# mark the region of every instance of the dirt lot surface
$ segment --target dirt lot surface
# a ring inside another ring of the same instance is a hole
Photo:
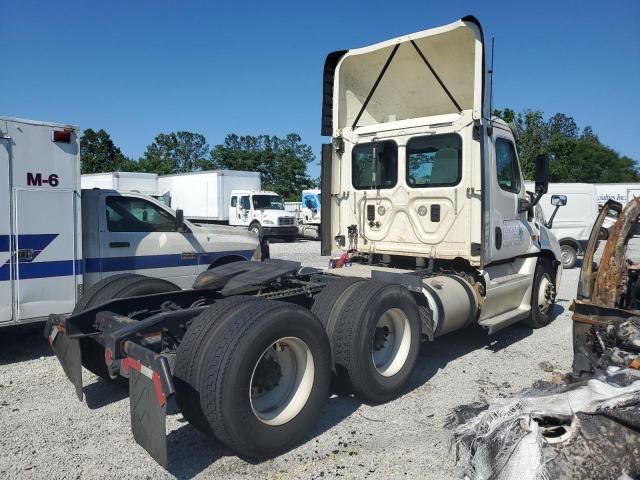
[[[316,426],[301,446],[273,460],[253,464],[241,459],[191,428],[177,412],[167,416],[170,471],[163,470],[134,442],[130,429],[128,392],[84,371],[85,403],[80,403],[40,331],[3,330],[0,339],[0,462],[0,478],[220,478],[357,478],[378,479],[401,478],[459,478],[461,473],[449,448],[450,432],[442,426],[448,413],[454,406],[516,392],[538,379],[550,380],[554,372],[568,371],[571,363],[571,328],[568,307],[575,294],[579,269],[564,271],[555,321],[545,328],[533,331],[520,325],[512,326],[490,337],[481,328],[470,328],[437,339],[435,343],[423,345],[417,367],[404,395],[388,404],[373,406],[364,405],[355,398],[334,395],[328,401]],[[290,244],[271,244],[272,257],[300,260],[306,265],[325,267],[328,259],[319,256],[319,242],[303,241]]]

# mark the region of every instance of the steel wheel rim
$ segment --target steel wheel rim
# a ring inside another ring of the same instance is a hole
[[[572,252],[567,248],[563,247],[561,247],[561,258],[564,265],[568,264],[572,261],[574,256]]]
[[[302,340],[296,337],[285,337],[278,340],[265,349],[254,365],[249,386],[249,394],[251,407],[254,414],[261,422],[271,426],[278,426],[287,423],[300,413],[306,404],[312,390],[315,376],[315,368],[313,356],[307,344]]]
[[[407,315],[400,308],[392,308],[383,313],[377,323],[372,340],[372,361],[375,368],[378,373],[385,377],[390,377],[398,373],[405,364],[410,352],[411,344],[411,327]]]
[[[537,299],[538,307],[541,313],[546,314],[553,303],[552,298],[552,291],[553,285],[550,278],[548,274],[544,274],[541,279],[538,291],[538,297]]]
[[[260,231],[258,227],[252,227],[251,232],[256,233],[254,234],[259,235],[260,233]]]

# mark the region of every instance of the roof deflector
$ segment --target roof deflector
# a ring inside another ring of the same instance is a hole
[[[484,58],[482,31],[477,20],[471,16],[450,24],[397,38],[359,49],[335,52],[329,55],[325,64],[322,135],[332,135],[343,129],[355,129],[360,127],[402,120],[452,114],[458,115],[465,111],[470,111],[474,119],[482,118]],[[329,93],[333,98],[329,106]]]

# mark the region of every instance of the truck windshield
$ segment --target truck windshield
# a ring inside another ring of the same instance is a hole
[[[393,188],[397,182],[397,165],[398,151],[397,144],[393,141],[388,141],[365,143],[356,145],[353,149],[352,154],[352,183],[355,189],[386,189]]]
[[[284,202],[280,196],[274,195],[253,195],[253,208],[256,210],[266,209],[279,210],[284,210]]]

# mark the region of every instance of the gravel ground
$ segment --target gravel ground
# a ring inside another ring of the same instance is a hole
[[[569,371],[572,357],[570,316],[567,309],[575,293],[579,269],[564,272],[559,292],[555,321],[545,328],[534,331],[516,324],[490,337],[481,328],[470,328],[439,338],[435,343],[423,345],[416,370],[404,395],[394,401],[378,406],[363,405],[356,398],[334,395],[328,401],[316,426],[303,445],[275,459],[257,464],[248,463],[197,432],[187,424],[178,412],[167,416],[170,469],[165,472],[134,442],[130,429],[128,391],[106,383],[84,370],[86,404],[78,402],[72,387],[42,336],[40,331],[4,330],[0,340],[0,451],[0,478],[218,478],[222,479],[249,478],[424,478],[428,479],[459,478],[461,473],[449,448],[450,432],[443,426],[447,413],[456,406],[516,392],[538,379],[550,380],[554,372]],[[319,255],[319,242],[302,241],[291,244],[271,244],[272,257],[298,259],[305,265],[325,267],[328,259]]]

